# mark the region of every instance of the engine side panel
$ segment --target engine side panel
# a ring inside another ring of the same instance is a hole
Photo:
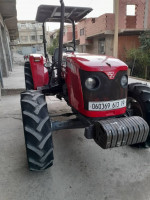
[[[70,62],[68,62],[68,65],[71,67],[66,67],[66,81],[68,92],[68,97],[70,105],[80,112],[83,108],[84,103],[81,84],[80,78],[79,69],[76,65],[76,67]],[[73,67],[72,69],[70,68]]]
[[[46,67],[44,67],[44,59],[42,55],[35,54],[31,54],[29,58],[32,74],[34,86],[35,91],[38,88],[36,87],[41,87],[45,85],[48,85],[49,81],[49,76],[48,71]]]

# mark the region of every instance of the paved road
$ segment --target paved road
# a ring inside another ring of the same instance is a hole
[[[129,77],[128,80],[129,85],[130,83],[139,82],[143,83],[144,84],[148,84],[146,85],[150,86],[150,81],[145,81],[141,79],[138,79],[133,77]]]
[[[146,200],[150,200],[150,150],[148,149],[144,150],[134,149],[130,147],[123,147],[107,150],[103,150],[92,140],[88,140],[84,138],[84,132],[82,129],[61,131],[53,133],[54,147],[54,154],[55,158],[53,167],[41,173],[33,172],[28,171],[27,166],[21,117],[20,108],[20,99],[18,95],[16,96],[3,96],[0,105],[0,186],[0,200],[81,200]],[[68,111],[68,107],[65,102],[61,102],[54,98],[47,98],[48,105],[50,113],[60,113]]]

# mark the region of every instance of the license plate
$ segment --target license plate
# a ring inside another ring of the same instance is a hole
[[[113,110],[121,108],[126,107],[126,99],[121,99],[119,100],[111,101],[95,102],[89,102],[89,110],[92,111],[102,111]]]

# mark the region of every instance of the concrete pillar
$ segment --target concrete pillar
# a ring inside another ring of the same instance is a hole
[[[0,63],[0,101],[1,99],[1,88],[3,88],[4,87],[3,82],[2,72],[1,67],[1,61]]]
[[[4,44],[3,42],[4,46],[6,55],[8,70],[11,71],[12,71],[12,59],[9,43],[9,36],[7,30],[6,32],[6,27],[3,28],[2,26],[2,30],[1,28],[2,32],[2,33]]]
[[[8,69],[6,55],[5,51],[3,37],[2,36],[1,25],[0,28],[0,60],[2,71],[2,76],[4,77],[8,77],[9,74]]]
[[[118,57],[118,29],[119,17],[118,19],[119,15],[119,0],[115,0],[114,2],[115,6],[114,4],[115,14],[115,24],[114,39],[113,52],[113,56],[116,57]]]
[[[146,0],[145,6],[145,10],[144,21],[144,29],[147,29],[148,25],[148,18],[149,4],[149,0]]]
[[[0,91],[2,86],[2,89],[4,87],[3,83],[3,79],[2,72],[1,61],[0,64]]]

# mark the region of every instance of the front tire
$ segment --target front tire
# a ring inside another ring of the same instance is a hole
[[[29,169],[33,171],[40,171],[52,166],[54,157],[53,156],[53,148],[52,137],[51,126],[48,111],[47,106],[44,95],[38,91],[30,90],[32,91],[26,91],[22,93],[21,94],[21,101],[22,115],[24,131],[25,139],[26,150]]]
[[[128,88],[128,92],[127,109],[127,113],[131,113],[129,115],[137,116],[141,116],[148,124],[150,127],[150,86],[149,88],[146,84],[138,83],[131,83],[133,84],[129,84]],[[134,145],[134,146],[141,147],[150,147],[150,132],[146,142]]]

